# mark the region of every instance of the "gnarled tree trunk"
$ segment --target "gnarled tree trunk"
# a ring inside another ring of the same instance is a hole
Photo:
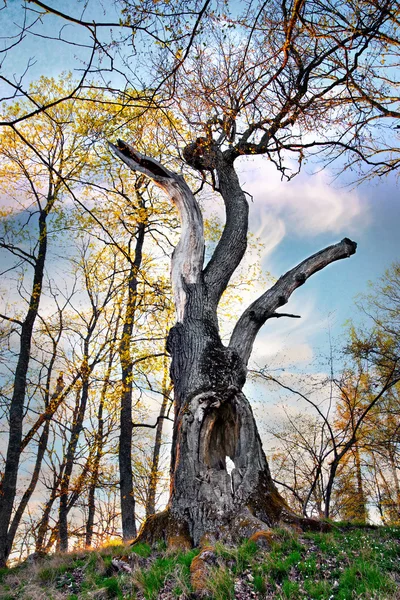
[[[191,336],[185,329],[191,330],[197,328],[188,320],[183,327],[175,326],[170,335],[168,347],[173,357],[173,374],[176,379],[176,362],[180,361],[179,367],[192,372],[191,365],[199,365],[192,379],[190,387],[184,391],[179,403],[174,429],[173,456],[170,509],[172,517],[179,523],[186,522],[192,542],[197,545],[205,538],[216,538],[216,532],[224,538],[248,535],[263,527],[278,521],[286,506],[273,484],[250,405],[241,390],[245,380],[245,366],[236,352],[223,346],[216,331],[210,328],[204,344],[188,351]]]
[[[217,174],[219,187],[226,209],[226,223],[220,240],[209,263],[203,269],[204,243],[202,217],[195,198],[182,177],[168,170],[155,160],[144,156],[122,141],[111,149],[133,170],[143,173],[168,194],[180,213],[182,227],[181,238],[173,254],[171,274],[178,321],[168,335],[167,348],[172,357],[171,374],[175,396],[175,417],[172,448],[170,501],[166,512],[147,519],[138,537],[149,540],[165,535],[171,543],[186,540],[197,545],[214,538],[231,539],[243,537],[282,521],[300,522],[300,518],[291,512],[273,483],[250,406],[242,391],[246,378],[247,365],[256,335],[268,318],[293,315],[275,312],[308,277],[332,262],[349,256],[355,252],[356,244],[346,239],[311,256],[279,279],[276,284],[248,307],[237,322],[228,346],[223,345],[219,333],[217,313],[218,303],[245,251],[248,226],[248,205],[233,166],[235,156],[202,137],[184,150],[185,160],[194,168],[212,170]]]

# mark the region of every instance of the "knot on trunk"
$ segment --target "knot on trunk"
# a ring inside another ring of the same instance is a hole
[[[218,155],[219,151],[218,147],[213,140],[210,140],[204,137],[199,137],[193,142],[187,145],[183,150],[182,154],[186,163],[193,168],[201,172],[204,171],[212,171],[216,168]]]
[[[241,390],[246,380],[247,372],[242,360],[235,350],[223,346],[210,343],[207,346],[203,354],[203,359],[201,369],[208,381],[211,389],[216,390],[223,396],[228,396],[228,398],[232,396],[232,389],[235,392]]]
[[[184,332],[184,328],[182,324],[178,322],[171,328],[167,336],[166,345],[166,351],[171,355],[173,355],[175,348],[179,346],[181,342]]]

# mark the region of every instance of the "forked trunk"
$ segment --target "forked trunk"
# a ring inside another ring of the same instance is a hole
[[[246,378],[247,365],[257,333],[267,320],[276,317],[297,317],[277,311],[309,277],[332,262],[350,256],[355,252],[356,244],[347,238],[311,256],[289,271],[245,310],[235,326],[228,346],[223,346],[219,333],[217,311],[219,300],[245,253],[248,227],[248,204],[233,165],[235,155],[229,150],[222,152],[215,142],[206,138],[199,138],[184,149],[183,156],[188,164],[201,171],[210,170],[217,174],[219,190],[225,204],[226,222],[223,232],[208,264],[204,267],[204,240],[202,216],[195,197],[182,177],[170,171],[153,159],[142,155],[126,143],[118,140],[118,146],[111,146],[115,154],[134,171],[142,173],[149,178],[168,195],[179,211],[182,227],[180,239],[172,256],[171,276],[178,321],[168,336],[167,349],[172,357],[171,376],[174,385],[175,411],[171,467],[171,492],[169,505],[162,514],[150,516],[145,522],[138,539],[152,541],[165,536],[170,546],[196,545],[217,539],[229,541],[249,536],[283,520],[317,528],[317,522],[299,517],[289,510],[273,483],[250,406],[242,391]]]

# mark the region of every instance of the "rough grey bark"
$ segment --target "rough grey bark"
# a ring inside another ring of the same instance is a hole
[[[209,539],[243,537],[280,521],[300,521],[289,509],[273,483],[250,406],[242,391],[246,378],[246,367],[257,332],[268,318],[283,316],[275,310],[287,302],[291,294],[313,274],[332,262],[349,256],[355,252],[356,244],[347,239],[312,256],[290,271],[246,310],[238,322],[228,347],[222,343],[219,333],[217,313],[218,302],[246,249],[248,206],[233,165],[233,154],[221,151],[212,143],[201,137],[185,149],[184,156],[188,164],[199,169],[213,169],[217,175],[220,190],[226,209],[226,223],[220,240],[208,265],[203,269],[204,238],[201,215],[195,198],[181,176],[170,171],[154,160],[143,156],[126,143],[119,141],[118,147],[111,145],[113,152],[133,170],[143,173],[170,196],[180,212],[182,225],[181,239],[172,259],[172,282],[177,312],[177,322],[168,335],[167,349],[172,358],[171,377],[174,385],[175,409],[171,467],[171,495],[167,511],[146,521],[140,535],[144,539],[165,535],[172,544],[174,539],[187,538],[196,545]],[[235,466],[229,474],[228,458]]]

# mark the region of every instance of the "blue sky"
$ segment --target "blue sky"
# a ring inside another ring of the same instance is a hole
[[[311,174],[304,171],[290,182],[282,182],[274,167],[260,157],[241,165],[241,178],[245,189],[253,195],[254,200],[250,205],[250,220],[253,231],[257,232],[266,247],[264,254],[263,265],[273,276],[278,277],[311,254],[348,236],[358,243],[357,253],[348,259],[334,263],[308,280],[305,285],[294,293],[285,310],[303,316],[300,320],[275,320],[264,327],[255,350],[255,359],[259,365],[263,355],[272,359],[272,347],[287,350],[291,346],[290,354],[296,359],[294,347],[298,347],[297,360],[305,363],[323,346],[327,345],[329,328],[333,338],[343,337],[343,323],[350,318],[358,318],[353,301],[357,294],[367,291],[367,282],[376,280],[394,260],[399,260],[400,240],[399,232],[400,216],[399,190],[394,176],[377,181],[366,182],[357,187],[348,185],[345,175],[334,179],[332,171],[326,170]]]
[[[250,203],[252,232],[258,234],[265,247],[263,254],[263,267],[277,277],[311,254],[348,236],[359,244],[356,256],[332,265],[312,278],[294,294],[287,308],[290,312],[302,314],[301,320],[273,320],[264,328],[255,347],[254,361],[261,366],[266,362],[282,361],[288,367],[300,366],[303,370],[321,348],[326,347],[328,324],[335,339],[343,337],[343,323],[354,315],[354,296],[366,290],[368,280],[376,280],[393,261],[399,259],[399,233],[400,213],[399,194],[395,176],[367,182],[356,188],[350,186],[347,176],[340,176],[334,180],[333,175],[328,169],[313,175],[305,170],[291,182],[282,182],[274,167],[263,158],[243,160],[239,169],[244,188],[253,195],[254,201]],[[10,52],[3,65],[8,76],[21,73],[30,57],[37,61],[28,72],[26,82],[42,75],[57,76],[63,71],[83,67],[75,47],[28,35],[22,44]],[[19,1],[12,0],[0,15],[7,33],[16,32],[15,24],[23,14]],[[51,5],[80,16],[84,3],[73,1],[66,4],[58,0],[54,0]],[[53,17],[45,17],[42,31],[47,35],[58,35],[59,21]],[[64,37],[85,42],[85,34],[79,33],[73,25],[68,25],[63,32]],[[246,298],[249,302],[263,290],[254,281],[254,290]],[[91,2],[85,18],[91,19],[93,7],[99,7],[98,2]],[[102,13],[99,18],[109,18],[110,14]]]

